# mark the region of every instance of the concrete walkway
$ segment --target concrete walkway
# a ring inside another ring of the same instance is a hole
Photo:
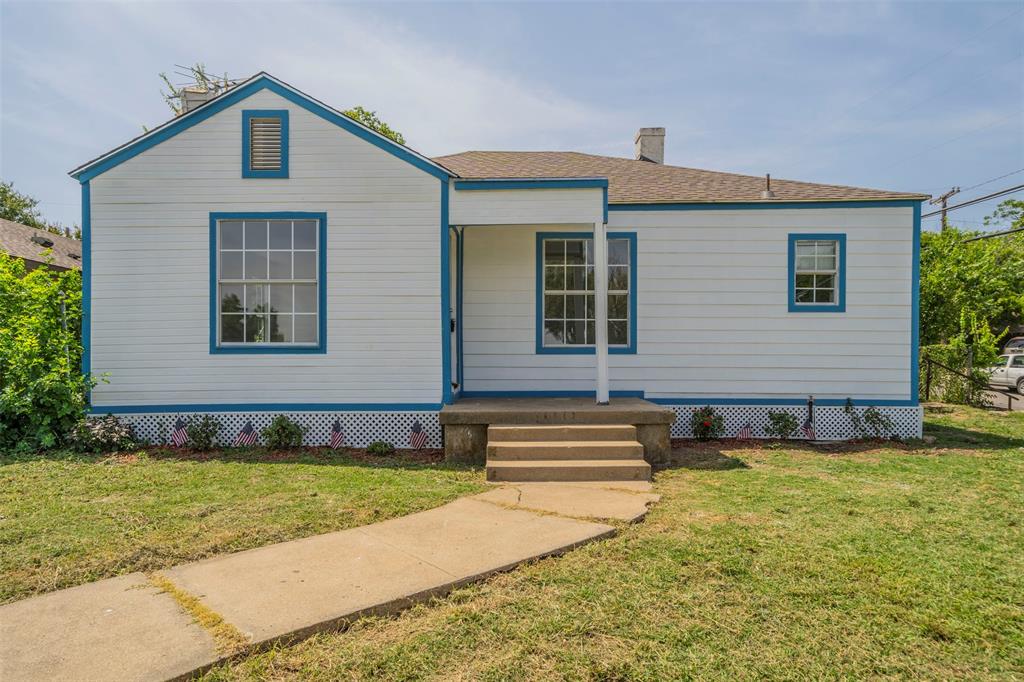
[[[222,556],[147,575],[134,573],[0,606],[0,680],[165,680],[190,675],[235,654],[277,641],[298,639],[320,631],[339,628],[366,614],[388,614],[533,559],[559,554],[615,533],[615,527],[594,520],[638,521],[658,496],[649,493],[650,484],[529,484],[507,485],[424,512],[361,527]]]

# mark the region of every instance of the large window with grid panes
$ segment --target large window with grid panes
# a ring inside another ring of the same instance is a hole
[[[541,233],[539,237],[539,282],[541,290],[538,325],[541,331],[538,347],[539,352],[567,350],[592,351],[596,340],[594,243],[592,237],[567,234],[554,235]],[[608,239],[608,342],[610,351],[627,352],[634,347],[633,305],[635,236],[611,233]]]
[[[228,218],[215,220],[216,248],[216,346],[221,349],[315,349],[322,346],[321,297],[321,219],[304,217],[274,218]]]

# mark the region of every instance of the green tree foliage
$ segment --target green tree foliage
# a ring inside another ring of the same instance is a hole
[[[375,111],[369,111],[361,106],[357,106],[351,109],[341,112],[349,117],[381,134],[399,144],[405,144],[405,138],[401,133],[393,129],[385,122],[380,119]]]
[[[80,336],[81,312],[81,273],[76,270],[58,272],[39,267],[26,274],[24,261],[0,253],[0,400],[0,449],[24,452],[53,446],[63,442],[84,414],[86,390],[92,386],[80,370],[82,351]]]
[[[1009,199],[1004,201],[999,204],[993,214],[985,218],[984,224],[989,227],[1000,227],[1003,229],[1019,229],[1024,228],[1024,200]]]
[[[949,228],[940,232],[922,233],[921,256],[920,332],[922,345],[946,343],[961,334],[961,315],[971,314],[988,323],[994,333],[999,334],[1006,328],[1024,323],[1024,233],[968,242],[964,241],[978,233]]]
[[[68,228],[56,223],[46,221],[38,209],[39,200],[16,190],[12,182],[0,181],[0,217],[15,222],[37,229],[78,239],[82,238],[80,228]]]

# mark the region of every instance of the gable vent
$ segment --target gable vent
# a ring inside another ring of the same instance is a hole
[[[274,117],[250,118],[250,168],[254,171],[276,171],[281,170],[282,162],[282,122],[280,118]]]

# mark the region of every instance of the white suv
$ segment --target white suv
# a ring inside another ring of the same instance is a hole
[[[996,364],[989,370],[991,375],[990,382],[993,386],[1015,389],[1018,393],[1024,395],[1024,354],[1010,354],[1008,355],[1000,355]]]

